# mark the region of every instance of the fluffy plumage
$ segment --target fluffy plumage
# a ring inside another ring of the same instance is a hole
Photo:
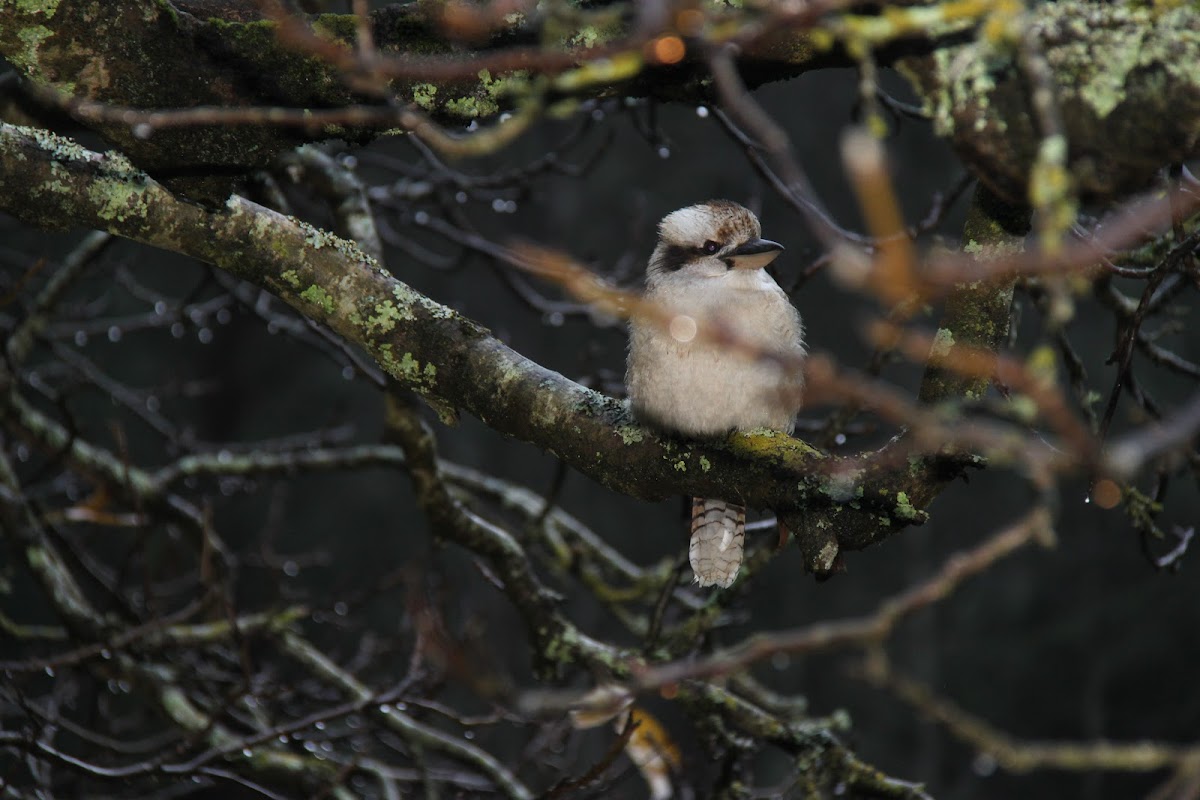
[[[724,347],[698,341],[698,330],[714,325],[732,331],[738,340],[762,351],[804,355],[803,332],[800,316],[780,287],[763,269],[783,248],[760,237],[760,225],[753,213],[733,202],[716,200],[674,211],[661,221],[658,242],[647,268],[646,297],[673,314],[668,331],[649,320],[632,320],[626,381],[633,410],[640,419],[691,436],[709,436],[762,427],[791,432],[800,401],[801,377],[773,363]],[[702,500],[694,505],[690,552],[693,569],[701,585],[731,585],[740,566],[744,528],[744,507],[731,502]]]

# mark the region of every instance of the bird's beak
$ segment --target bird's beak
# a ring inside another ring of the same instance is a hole
[[[728,254],[725,259],[732,267],[739,269],[761,269],[770,264],[785,248],[778,243],[773,241],[758,238],[749,241],[739,246]]]

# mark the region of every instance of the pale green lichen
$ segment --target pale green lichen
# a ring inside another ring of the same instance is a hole
[[[1009,398],[1009,410],[1014,418],[1025,423],[1030,424],[1036,420],[1039,413],[1039,408],[1035,400],[1027,395],[1023,394],[1015,394]]]
[[[289,286],[295,289],[299,289],[301,282],[300,278],[296,271],[289,269],[281,273],[281,280]]]
[[[40,14],[48,18],[52,18],[56,13],[60,0],[16,0],[15,6],[18,13],[27,15]]]
[[[1125,85],[1130,71],[1138,65],[1144,32],[1139,29],[1131,33],[1133,38],[1126,45],[1107,49],[1105,62],[1090,75],[1089,79],[1082,82],[1077,90],[1081,98],[1088,102],[1099,119],[1104,119],[1125,100]]]
[[[16,126],[19,132],[32,138],[40,149],[47,151],[52,160],[61,162],[88,161],[92,152],[72,140],[41,128],[21,126]]]
[[[644,435],[642,428],[633,425],[621,425],[617,427],[617,432],[624,444],[629,445],[643,441]]]
[[[32,25],[22,28],[17,34],[16,39],[20,44],[18,49],[14,49],[6,54],[7,59],[15,66],[32,75],[41,75],[39,56],[39,50],[43,42],[55,35],[54,31],[42,25]]]
[[[858,504],[852,501],[854,497],[862,497],[862,487],[859,482],[863,472],[862,470],[845,470],[831,475],[820,484],[820,491],[836,503],[849,503],[853,507]]]
[[[681,472],[686,472],[687,468],[686,464],[684,460],[678,460],[673,465],[675,470]]]
[[[146,177],[144,173],[136,167],[124,153],[114,150],[109,150],[104,153],[102,157],[105,170],[111,174],[117,174],[140,180]]]
[[[1126,101],[1134,85],[1143,88],[1155,71],[1164,72],[1178,82],[1194,86],[1200,79],[1200,7],[1186,1],[1166,10],[1159,4],[1102,4],[1064,2],[1033,5],[1028,19],[1042,45],[1042,52],[1055,78],[1055,91],[1061,104],[1076,101],[1087,107],[1098,121],[1104,121]],[[1017,74],[1014,49],[984,35],[959,48],[941,48],[932,55],[935,84],[924,92],[925,106],[939,135],[952,136],[957,125],[969,121],[978,133],[992,126],[1000,135],[1006,132],[1006,120],[990,106],[999,80],[1007,81]],[[919,75],[902,64],[901,69],[917,84],[922,83]]]
[[[930,355],[931,359],[938,358],[943,358],[948,355],[955,344],[953,332],[946,328],[939,328],[936,333],[932,345]]]
[[[699,462],[703,472],[708,472],[711,468],[711,464],[709,460],[705,456],[701,455],[699,459]]]
[[[375,258],[367,254],[354,242],[343,238],[298,219],[290,217],[290,221],[294,223],[304,235],[305,244],[317,250],[325,248],[333,249],[350,260],[364,264],[370,268],[379,269],[379,265]],[[267,225],[272,225],[269,219],[263,217]]]
[[[952,135],[956,127],[955,114],[960,105],[974,104],[981,112],[975,121],[976,130],[982,130],[988,122],[987,111],[991,94],[997,86],[992,71],[1004,69],[1007,59],[996,52],[995,48],[983,42],[975,42],[960,49],[942,48],[935,52],[932,57],[941,90],[925,93],[924,110],[931,116],[935,131],[940,136],[947,137]],[[1005,125],[1004,120],[991,120],[1002,131]]]
[[[335,304],[331,295],[323,288],[314,284],[305,289],[300,295],[300,297],[311,304],[320,308],[327,314],[332,314],[335,308]]]
[[[601,33],[595,26],[587,25],[581,28],[568,38],[567,43],[571,46],[591,49],[604,41]]]

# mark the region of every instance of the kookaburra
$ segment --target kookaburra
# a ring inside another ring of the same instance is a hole
[[[647,315],[632,319],[626,381],[632,408],[638,419],[685,435],[708,437],[762,427],[791,433],[799,406],[802,377],[793,365],[804,355],[802,319],[784,292],[764,269],[784,248],[777,243],[760,237],[760,223],[751,211],[731,201],[715,200],[674,211],[660,222],[658,242],[647,267],[645,300],[666,311],[669,326]],[[700,586],[730,586],[736,577],[742,561],[745,530],[745,506],[725,500],[693,498],[689,553],[691,565]],[[722,346],[700,334],[700,330],[732,332],[736,347]],[[762,358],[762,354],[782,354],[795,357],[787,359]]]

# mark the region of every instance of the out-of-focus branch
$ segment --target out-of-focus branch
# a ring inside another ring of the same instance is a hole
[[[987,569],[1000,559],[1031,543],[1049,546],[1055,541],[1050,516],[1046,509],[1037,507],[1021,519],[991,537],[975,549],[958,554],[948,559],[939,572],[924,582],[881,604],[875,614],[864,618],[817,624],[800,630],[755,635],[739,645],[697,660],[635,670],[629,685],[634,690],[647,690],[689,679],[733,674],[756,662],[777,653],[802,653],[854,645],[866,648],[882,643],[902,618],[948,596],[964,580]]]
[[[945,726],[954,736],[994,759],[1001,767],[1014,772],[1054,769],[1082,772],[1105,771],[1147,772],[1171,767],[1194,772],[1200,762],[1200,744],[1180,745],[1153,741],[1123,742],[1105,741],[1034,741],[1017,739],[963,709],[949,699],[939,696],[929,687],[895,672],[885,665],[876,666],[869,663],[864,672],[866,679],[890,691],[925,716]]]
[[[410,715],[390,704],[385,704],[376,710],[384,724],[407,740],[442,753],[478,769],[490,778],[513,800],[527,800],[534,795],[507,768],[488,753],[463,740],[456,738],[414,719]],[[295,634],[288,633],[283,635],[283,645],[288,654],[322,679],[334,684],[342,691],[365,706],[375,698],[370,689],[306,640]]]

